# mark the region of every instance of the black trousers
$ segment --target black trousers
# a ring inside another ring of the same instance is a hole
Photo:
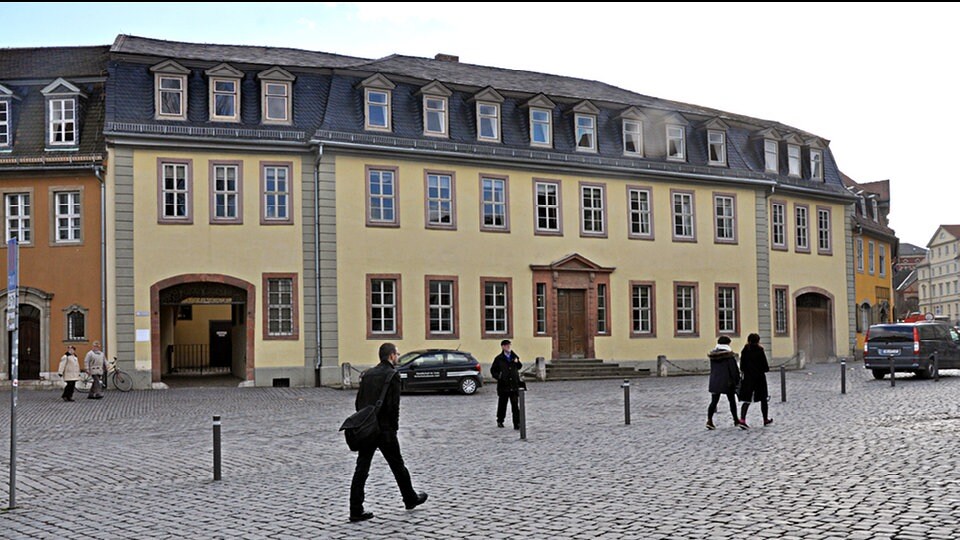
[[[399,443],[396,432],[381,432],[378,438],[376,446],[361,450],[358,454],[355,471],[352,480],[350,494],[350,515],[361,515],[364,511],[365,486],[374,453],[379,449],[387,462],[395,478],[405,504],[416,502],[418,497],[412,485],[412,481],[408,470],[405,466],[401,453]]]
[[[103,375],[92,375],[92,384],[89,393],[88,398],[92,399],[103,398],[103,384],[102,386]]]
[[[721,394],[719,393],[712,393],[711,401],[708,407],[708,419],[712,421],[713,416],[716,413]],[[726,394],[729,404],[730,409],[734,422],[738,422],[736,406],[736,398],[733,392]]]
[[[519,427],[520,423],[520,418],[518,402],[518,392],[511,392],[509,393],[498,395],[497,419],[498,423],[503,423],[505,418],[507,402],[509,400],[511,406],[513,427]]]
[[[68,400],[73,399],[74,390],[75,390],[76,381],[66,381],[66,385],[63,392],[61,397]]]

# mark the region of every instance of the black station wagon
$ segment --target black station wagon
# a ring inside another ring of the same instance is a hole
[[[407,352],[398,359],[397,370],[400,377],[403,391],[415,391],[456,390],[464,394],[474,394],[482,385],[482,368],[480,362],[469,353],[464,351],[441,349],[431,349]]]

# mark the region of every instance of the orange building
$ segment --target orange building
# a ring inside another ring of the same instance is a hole
[[[16,238],[19,245],[19,379],[26,381],[49,379],[68,345],[75,345],[81,361],[94,340],[104,341],[104,286],[103,273],[104,237],[102,228],[104,145],[102,130],[108,47],[69,47],[33,49],[6,49],[0,57],[0,222],[3,228],[4,252],[10,239]],[[10,378],[11,333],[0,331],[0,378]],[[7,273],[3,273],[0,303],[7,306]]]

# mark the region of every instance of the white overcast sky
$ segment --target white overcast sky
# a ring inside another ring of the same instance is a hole
[[[940,224],[960,224],[958,173],[958,129],[960,125],[958,60],[960,56],[960,6],[955,4],[883,3],[766,4],[444,3],[240,3],[229,4],[153,3],[6,3],[0,4],[0,20],[6,21],[0,40],[1,47],[62,46],[108,44],[120,33],[178,41],[291,47],[372,58],[396,53],[430,58],[440,52],[459,55],[461,62],[593,79],[655,97],[691,103],[787,124],[828,139],[840,169],[859,182],[891,180],[891,224],[902,241],[924,247]]]

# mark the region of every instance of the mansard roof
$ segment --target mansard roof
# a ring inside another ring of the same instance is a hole
[[[33,48],[0,48],[0,80],[7,82],[28,79],[53,79],[59,77],[69,79],[78,77],[105,76],[109,50],[109,46],[94,46],[90,47],[55,47]]]

